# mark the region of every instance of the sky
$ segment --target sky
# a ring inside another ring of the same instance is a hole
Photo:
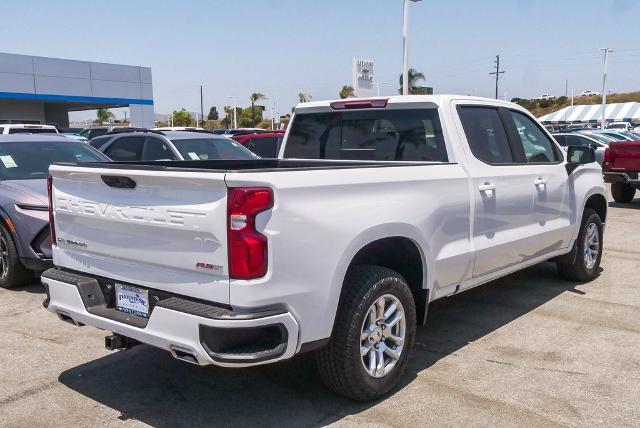
[[[392,82],[381,86],[382,95],[396,94],[402,66],[402,0],[247,0],[241,1],[139,0],[95,2],[84,0],[25,0],[3,2],[0,32],[0,52],[4,52],[152,67],[156,114],[183,108],[199,112],[199,87],[203,84],[205,112],[214,104],[220,110],[231,101],[226,97],[235,95],[239,106],[248,106],[251,92],[263,92],[269,99],[263,103],[282,115],[298,102],[298,92],[308,93],[316,100],[336,98],[341,86],[351,84],[352,57],[374,60],[374,80]],[[640,0],[425,0],[410,4],[409,37],[409,64],[426,75],[426,86],[434,86],[434,92],[494,96],[495,82],[489,74],[499,53],[504,73],[500,81],[500,96],[529,98],[546,93],[563,96],[567,79],[569,91],[602,90],[603,57],[600,48],[607,47],[616,50],[610,56],[607,86],[614,92],[639,91],[640,47]]]

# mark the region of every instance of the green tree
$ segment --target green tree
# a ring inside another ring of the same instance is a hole
[[[191,114],[183,108],[179,111],[173,111],[172,115],[173,117],[173,126],[190,126],[193,121]]]
[[[97,121],[101,123],[106,122],[110,119],[115,117],[114,114],[107,109],[105,108],[99,108],[101,109],[97,109],[96,118],[97,116]]]
[[[298,95],[300,104],[301,103],[303,103],[311,101],[312,97],[310,94],[307,94],[303,92],[299,92]]]
[[[264,106],[255,105],[255,106],[243,109],[241,109],[237,115],[238,127],[254,127],[262,121],[263,117]]]
[[[423,95],[428,93],[428,88],[423,86],[419,86],[417,85],[419,81],[424,81],[426,76],[422,73],[412,68],[408,69],[408,82],[409,94],[416,95]],[[402,94],[403,80],[403,75],[401,74],[399,78],[399,94]]]
[[[252,93],[250,97],[251,105],[251,114],[252,122],[251,126],[255,126],[261,119],[261,116],[259,120],[256,118],[255,111],[255,104],[257,101],[267,99],[267,98],[264,94],[260,93]]]
[[[219,115],[217,109],[217,107],[213,106],[212,106],[209,111],[207,118],[207,120],[216,120],[216,122],[219,118]]]
[[[355,95],[354,88],[350,86],[344,85],[346,86],[343,86],[339,93],[339,97],[342,99],[346,99],[347,98],[352,97]]]

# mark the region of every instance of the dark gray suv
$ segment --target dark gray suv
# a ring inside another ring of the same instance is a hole
[[[107,157],[85,144],[60,136],[15,134],[17,135],[0,135],[0,216],[2,221],[0,225],[0,287],[11,288],[25,284],[32,280],[34,272],[40,272],[51,267],[51,242],[49,228],[49,221],[47,185],[50,164],[56,162],[99,162],[110,161]]]

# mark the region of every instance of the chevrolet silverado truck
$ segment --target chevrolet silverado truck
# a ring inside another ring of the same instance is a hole
[[[569,147],[566,156],[542,126],[525,110],[515,104],[482,98],[447,96],[400,96],[383,98],[312,102],[298,105],[277,159],[133,162],[105,164],[55,164],[50,167],[50,208],[54,265],[41,276],[48,292],[44,305],[62,320],[81,326],[90,325],[113,333],[105,339],[108,349],[124,349],[141,342],[166,350],[180,360],[200,365],[239,367],[276,362],[313,350],[322,379],[333,391],[356,400],[372,400],[393,390],[405,370],[414,343],[417,326],[426,322],[428,304],[548,259],[554,261],[562,278],[587,282],[598,276],[607,208],[602,172],[590,147]]]
[[[628,203],[633,200],[637,189],[640,189],[640,141],[620,141],[616,142],[611,142],[605,151],[603,167],[605,182],[611,183],[611,193],[614,200],[619,203]]]

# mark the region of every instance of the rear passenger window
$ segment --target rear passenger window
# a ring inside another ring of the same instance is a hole
[[[468,107],[459,107],[459,113],[466,137],[473,155],[478,159],[489,164],[498,164],[513,163],[513,157],[504,127],[499,114],[498,109],[487,107]]]
[[[277,157],[277,150],[279,146],[279,137],[254,137],[249,140],[246,147],[253,152],[259,156],[263,158],[273,158]]]
[[[141,159],[146,161],[165,160],[175,160],[176,157],[169,146],[163,141],[158,138],[150,137],[146,139]]]
[[[519,140],[514,143],[521,143],[524,150],[525,158],[527,163],[554,163],[557,159],[557,155],[552,142],[535,122],[520,112],[510,110],[509,112],[514,122]]]
[[[113,142],[107,149],[105,153],[108,157],[115,161],[135,161],[141,159],[145,137],[122,137]]]
[[[424,161],[447,162],[448,158],[437,109],[381,109],[377,110],[296,114],[285,148],[284,158],[395,161]]]
[[[112,138],[112,136],[103,136],[101,137],[97,137],[89,141],[89,145],[99,150],[102,146]]]

